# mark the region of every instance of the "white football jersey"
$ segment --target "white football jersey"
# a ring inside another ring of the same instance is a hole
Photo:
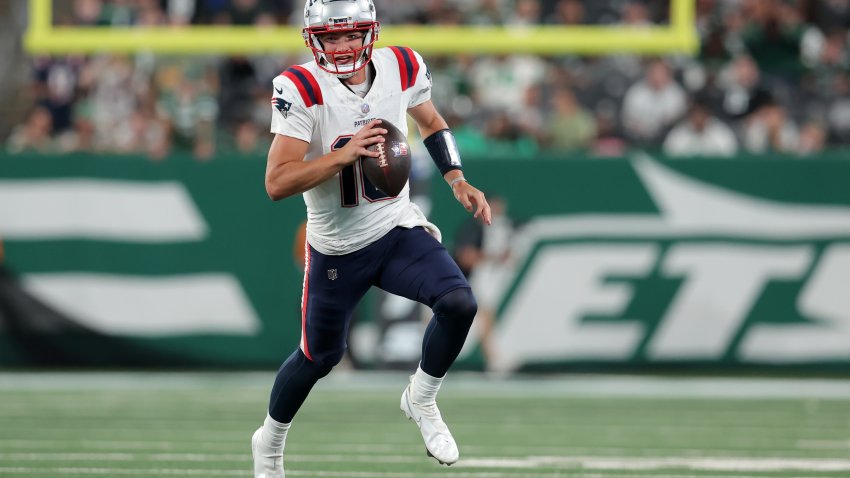
[[[376,74],[370,89],[364,99],[351,91],[335,76],[322,70],[313,62],[291,67],[273,80],[273,87],[271,132],[306,141],[309,145],[305,161],[313,160],[344,146],[356,132],[373,119],[383,119],[392,123],[407,135],[407,110],[429,100],[431,96],[431,79],[422,57],[412,49],[400,47],[374,49],[372,59]],[[409,183],[397,197],[390,197],[374,187],[362,173],[359,162],[355,162],[330,179],[303,193],[308,215],[307,240],[319,252],[329,255],[340,255],[358,250],[376,241],[396,226],[409,227],[424,226],[439,239],[439,232],[409,199]]]

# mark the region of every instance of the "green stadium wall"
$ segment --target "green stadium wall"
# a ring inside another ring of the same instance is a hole
[[[846,370],[850,357],[850,162],[838,159],[740,158],[733,160],[673,160],[641,155],[622,159],[501,160],[492,162],[467,157],[467,176],[479,187],[508,201],[510,215],[520,224],[512,243],[512,260],[504,286],[496,290],[497,320],[491,341],[497,353],[488,368],[509,371],[716,369]],[[252,158],[224,158],[202,163],[179,157],[156,163],[136,158],[100,156],[28,157],[0,157],[0,234],[5,246],[5,261],[0,279],[0,365],[10,367],[44,366],[274,368],[299,344],[302,273],[292,256],[296,230],[305,217],[303,201],[294,197],[274,204],[266,197],[263,185],[264,161]],[[421,310],[396,323],[384,317],[387,298],[372,292],[358,313],[351,340],[354,363],[366,367],[407,366],[416,359]],[[467,216],[438,177],[432,184],[431,219],[441,227],[448,248]],[[478,369],[484,366],[476,333],[459,361],[463,368]]]

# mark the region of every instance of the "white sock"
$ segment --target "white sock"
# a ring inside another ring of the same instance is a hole
[[[424,372],[420,367],[418,367],[413,377],[411,391],[411,398],[415,403],[424,404],[429,404],[434,402],[444,377],[433,377]]]
[[[285,447],[284,446],[287,434],[292,423],[279,423],[267,414],[262,429],[261,436],[262,442],[271,448],[276,449]]]

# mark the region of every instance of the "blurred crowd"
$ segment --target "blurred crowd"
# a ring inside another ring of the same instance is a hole
[[[850,144],[850,0],[696,0],[701,45],[698,54],[651,58],[623,55],[601,57],[504,55],[500,56],[451,55],[426,57],[435,85],[432,99],[454,129],[465,156],[570,157],[569,153],[616,157],[635,149],[661,150],[672,156],[730,157],[739,153],[809,155]],[[169,57],[149,54],[42,57],[32,59],[31,110],[5,141],[5,151],[135,153],[158,159],[177,151],[191,151],[199,160],[225,153],[265,156],[271,138],[268,132],[271,110],[268,100],[272,78],[289,65],[313,59],[305,47],[303,55]],[[636,28],[669,23],[669,0],[374,0],[384,24],[441,24],[496,25],[521,28],[531,25],[619,25]],[[248,25],[302,24],[303,0],[76,0],[56,3],[56,24],[85,26],[182,25],[189,24]]]

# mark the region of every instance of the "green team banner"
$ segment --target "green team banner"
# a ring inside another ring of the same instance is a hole
[[[639,154],[622,160],[486,161],[467,160],[467,177],[490,194],[503,197],[517,226],[510,238],[510,259],[499,266],[498,281],[479,293],[493,304],[495,318],[489,335],[475,329],[460,360],[467,369],[484,367],[480,341],[488,341],[487,368],[503,371],[590,368],[727,367],[846,368],[850,358],[850,161],[835,160],[757,159],[668,161]],[[274,367],[299,343],[302,273],[297,262],[296,229],[305,217],[303,202],[295,197],[275,204],[264,195],[262,159],[231,158],[202,164],[174,157],[162,163],[114,157],[0,157],[0,233],[5,245],[5,266],[0,278],[0,364],[5,366],[48,365]],[[423,315],[418,307],[373,293],[358,313],[349,341],[355,365],[388,366],[416,361]],[[448,247],[467,218],[442,181],[434,180],[430,216],[442,228]]]

